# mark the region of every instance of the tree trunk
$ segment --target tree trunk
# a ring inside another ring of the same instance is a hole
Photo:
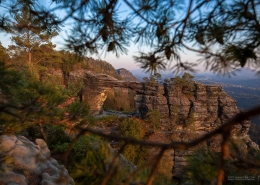
[[[28,54],[28,62],[30,66],[32,60],[31,57],[31,51],[29,49]]]
[[[32,65],[31,52],[29,48],[28,53],[28,67],[31,74],[32,76],[33,70]]]
[[[30,35],[30,31],[28,29],[27,34],[27,38],[28,48],[27,46],[28,52],[27,51],[28,57],[28,64],[29,70],[32,76],[33,71],[32,64],[32,56],[30,44],[31,44],[31,40],[29,39],[31,39]]]

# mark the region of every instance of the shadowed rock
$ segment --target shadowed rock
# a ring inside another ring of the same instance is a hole
[[[136,91],[135,102],[136,107],[143,118],[147,112],[154,109],[159,110],[161,114],[160,127],[160,136],[154,138],[153,134],[146,140],[153,140],[159,142],[164,138],[163,142],[180,141],[191,141],[219,127],[241,111],[236,107],[236,101],[225,93],[220,85],[204,85],[196,82],[194,90],[184,90],[175,86],[172,80],[165,81],[165,84],[156,84],[152,86],[144,83],[120,81],[108,75],[100,74],[95,74],[85,70],[70,72],[69,83],[75,83],[77,78],[82,78],[84,83],[81,93],[82,99],[83,101],[87,101],[90,105],[91,110],[94,114],[98,114],[102,110],[102,106],[107,96],[107,92],[116,87],[128,88]],[[192,155],[194,151],[203,147],[217,152],[221,152],[221,146],[222,136],[217,136],[198,146],[187,151],[169,150],[169,157],[172,153],[174,166],[172,171],[174,176],[180,178],[183,173],[183,167],[187,164],[186,158]],[[250,126],[250,120],[246,120],[233,127],[232,138],[242,141],[240,145],[241,150],[251,148],[258,150],[258,146],[249,138],[248,133]],[[158,152],[158,150],[151,149],[149,153],[154,157]]]
[[[42,185],[74,185],[74,181],[69,175],[67,169],[63,165],[59,165],[57,161],[50,157],[50,151],[47,146],[45,142],[41,139],[36,139],[35,143],[31,142],[26,138],[22,136],[16,136],[0,135],[0,156],[3,161],[0,165],[0,184],[4,184],[35,185],[41,184]]]

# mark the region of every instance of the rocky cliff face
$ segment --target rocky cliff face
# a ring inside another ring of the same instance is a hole
[[[182,141],[189,141],[201,136],[220,126],[239,112],[235,100],[226,94],[223,90],[221,86],[213,85],[205,85],[197,83],[192,91],[184,91],[181,89],[176,87],[171,80],[167,81],[162,85],[152,85],[135,82],[127,82],[118,80],[108,75],[100,74],[94,74],[88,71],[82,70],[80,71],[74,71],[70,73],[69,83],[74,83],[76,78],[82,78],[84,83],[82,91],[83,100],[88,102],[93,112],[99,112],[102,108],[103,103],[107,96],[108,91],[115,87],[126,88],[133,89],[136,93],[135,99],[136,107],[139,110],[142,117],[150,110],[156,109],[160,111],[161,114],[160,127],[158,131],[148,136],[148,140],[161,142]],[[169,157],[164,157],[164,162],[173,166],[173,173],[175,177],[181,177],[183,168],[186,164],[186,157],[192,155],[194,149],[202,147],[220,152],[221,138],[220,136],[216,136],[197,147],[186,151],[170,150],[165,155]],[[246,152],[248,148],[253,148],[258,149],[258,146],[249,138],[248,133],[250,125],[250,121],[244,121],[234,127],[233,138],[239,139],[241,142],[239,146],[242,152]],[[151,149],[150,152],[153,156],[157,153],[157,149]],[[173,154],[173,162],[171,156]],[[169,162],[170,159],[172,163]]]
[[[69,175],[67,169],[63,165],[59,165],[57,161],[50,157],[50,151],[44,141],[40,139],[36,139],[35,143],[31,142],[26,138],[22,136],[14,136],[0,135],[0,155],[1,159],[0,166],[0,184],[25,185],[39,185],[37,184],[46,185],[74,185],[74,181]]]
[[[235,100],[226,94],[223,90],[221,86],[211,85],[195,84],[195,91],[188,93],[183,92],[172,84],[171,81],[169,81],[163,85],[159,85],[153,88],[152,91],[145,87],[146,95],[142,94],[135,95],[136,103],[142,116],[144,116],[148,110],[156,109],[160,111],[162,116],[161,121],[160,133],[170,141],[190,141],[203,135],[225,123],[236,114],[240,112],[237,107]],[[221,143],[222,137],[217,136],[195,148],[186,151],[176,150],[169,151],[173,156],[173,167],[172,171],[174,176],[180,178],[183,173],[183,168],[186,164],[187,156],[191,156],[194,150],[203,147],[217,152],[221,152]],[[233,137],[241,141],[239,148],[244,151],[251,147],[258,150],[258,146],[249,138],[248,133],[250,125],[250,121],[246,120],[235,126],[233,133]],[[158,140],[163,136],[157,136]]]
[[[162,117],[162,123],[170,121],[171,124],[162,125],[161,130],[173,130],[172,126],[176,125],[179,129],[187,127],[187,119],[192,116],[194,127],[196,127],[196,130],[212,130],[218,127],[234,116],[235,114],[239,112],[235,100],[226,94],[223,90],[221,86],[211,85],[195,84],[195,91],[188,95],[184,93],[179,89],[174,87],[174,85],[170,83],[164,83],[164,85],[158,85],[152,88],[150,87],[144,87],[144,94],[138,93],[135,98],[137,105],[142,115],[144,116],[148,110],[155,109],[160,110]],[[243,124],[243,132],[247,133],[249,125],[249,122]]]
[[[139,82],[139,80],[129,71],[123,68],[118,69],[116,70],[119,75],[121,76],[124,81],[129,81],[132,82],[130,81],[135,82]]]

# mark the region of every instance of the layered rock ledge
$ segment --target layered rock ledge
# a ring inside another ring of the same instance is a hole
[[[205,85],[198,83],[194,84],[195,88],[186,92],[176,86],[172,80],[167,81],[163,84],[150,85],[146,83],[120,81],[108,75],[100,74],[94,74],[88,71],[72,71],[67,81],[69,83],[75,83],[79,77],[82,79],[84,84],[81,91],[82,100],[88,102],[93,113],[97,114],[102,110],[102,106],[107,96],[108,91],[115,87],[133,89],[136,93],[135,100],[137,109],[138,109],[142,118],[150,110],[159,110],[161,114],[160,127],[158,132],[148,137],[148,140],[161,142],[182,141],[191,141],[217,128],[225,123],[235,115],[240,112],[236,105],[236,101],[225,93],[220,85]],[[167,151],[167,156],[173,155],[173,175],[177,177],[181,177],[183,168],[187,162],[187,157],[192,155],[194,151],[202,147],[219,152],[221,151],[221,136],[216,136],[197,147],[186,151],[172,150]],[[245,120],[235,126],[232,134],[232,138],[242,141],[239,146],[242,150],[247,151],[250,147],[259,150],[259,146],[251,140],[248,134],[250,126],[250,120]],[[156,149],[151,149],[151,153],[155,156],[157,152]],[[170,160],[169,157],[164,160]]]

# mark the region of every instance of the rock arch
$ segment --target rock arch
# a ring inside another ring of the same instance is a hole
[[[114,87],[130,88],[136,92],[135,100],[136,106],[139,110],[144,110],[143,114],[148,110],[156,109],[160,111],[162,118],[160,122],[160,132],[156,133],[159,137],[150,138],[151,141],[158,139],[163,139],[163,142],[170,142],[173,134],[175,138],[174,140],[183,141],[188,141],[194,139],[190,131],[187,127],[186,121],[189,117],[192,110],[193,118],[193,124],[195,128],[196,138],[220,126],[239,112],[239,111],[236,105],[236,101],[224,92],[221,86],[215,85],[211,85],[195,84],[196,90],[192,96],[189,96],[174,87],[173,83],[170,81],[162,85],[150,86],[143,83],[133,82],[127,82],[118,80],[108,75],[100,74],[94,74],[90,72],[83,71],[82,74],[84,85],[82,91],[83,100],[88,102],[93,113],[98,114],[102,108],[102,106],[107,96],[107,92]],[[183,172],[183,168],[187,162],[186,157],[190,155],[193,149],[187,151],[173,150],[169,151],[167,161],[172,160],[171,155],[173,155],[174,166],[173,167],[172,172],[175,177],[181,177]],[[249,146],[252,142],[248,135],[250,125],[250,121],[246,120],[236,126],[232,134],[238,137],[247,139],[245,145]],[[202,143],[203,146],[215,151],[220,151],[221,137],[217,137],[210,140],[206,143]],[[178,123],[172,121],[173,114],[178,116]],[[71,80],[79,74],[79,73],[77,70],[77,75],[72,73],[70,74]]]
[[[128,88],[135,91],[136,93],[137,108],[141,106],[140,101],[140,97],[148,95],[157,96],[161,93],[158,90],[158,86],[154,87],[145,85],[144,83],[136,82],[130,82],[122,81],[108,75],[102,74],[95,74],[88,72],[86,72],[83,79],[84,83],[83,94],[83,99],[89,103],[91,111],[94,113],[92,114],[98,114],[102,109],[103,104],[107,97],[107,94],[112,88],[117,87],[124,88]]]

